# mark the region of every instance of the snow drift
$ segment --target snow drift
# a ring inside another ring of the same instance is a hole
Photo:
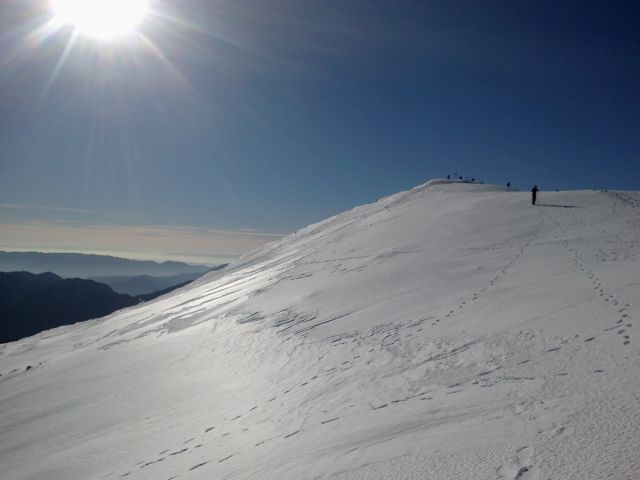
[[[342,479],[636,479],[640,470],[640,363],[637,328],[640,281],[640,194],[632,192],[574,191],[541,194],[541,205],[532,208],[527,195],[485,185],[435,181],[330,218],[247,255],[234,264],[151,303],[118,312],[109,317],[51,331],[0,347],[0,475],[3,479]]]

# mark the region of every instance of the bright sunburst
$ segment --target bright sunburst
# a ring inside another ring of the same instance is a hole
[[[80,34],[101,39],[108,39],[127,34],[132,33],[148,13],[149,7],[149,0],[50,0],[58,22],[65,24],[71,24]]]

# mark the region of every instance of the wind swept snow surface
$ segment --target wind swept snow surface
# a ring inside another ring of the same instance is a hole
[[[157,300],[101,319],[54,330],[0,348],[0,479],[84,480],[89,479],[457,479],[640,479],[640,308],[640,193],[589,191],[542,193],[540,206],[530,206],[529,195],[476,184],[432,182],[320,222],[241,258],[237,263]]]

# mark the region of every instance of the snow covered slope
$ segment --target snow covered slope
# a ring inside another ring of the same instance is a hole
[[[325,220],[243,257],[239,262],[155,301],[98,320],[54,330],[0,348],[0,479],[339,479],[640,479],[640,307],[640,194],[632,192],[542,192],[540,205],[532,208],[527,195],[484,185],[433,182]]]

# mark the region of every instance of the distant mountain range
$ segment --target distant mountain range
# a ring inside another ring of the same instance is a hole
[[[52,273],[35,274],[26,272],[16,272],[4,273],[0,272],[0,343],[14,341],[37,333],[49,329],[107,315],[117,310],[150,300],[187,284],[190,280],[148,294],[135,296],[114,292],[110,286],[95,281],[76,278],[64,279]]]
[[[222,269],[227,265],[212,267],[170,261],[161,263],[150,261],[143,261],[107,256],[70,253],[0,252],[0,343],[12,341],[52,328],[107,315],[119,309],[147,301],[181,287],[210,271]]]
[[[8,272],[25,271],[36,273],[52,272],[61,277],[68,278],[86,278],[112,276],[138,276],[143,275],[159,277],[165,277],[189,273],[191,274],[198,273],[203,274],[211,269],[203,265],[191,265],[186,263],[173,261],[161,262],[134,260],[110,256],[70,253],[11,252],[0,251],[0,271]]]
[[[113,276],[93,277],[92,280],[109,285],[114,291],[135,296],[157,291],[181,284],[188,283],[203,275],[203,272],[191,272],[169,276],[155,277],[148,275],[124,276]],[[209,269],[208,271],[220,270],[226,266],[226,264]]]

